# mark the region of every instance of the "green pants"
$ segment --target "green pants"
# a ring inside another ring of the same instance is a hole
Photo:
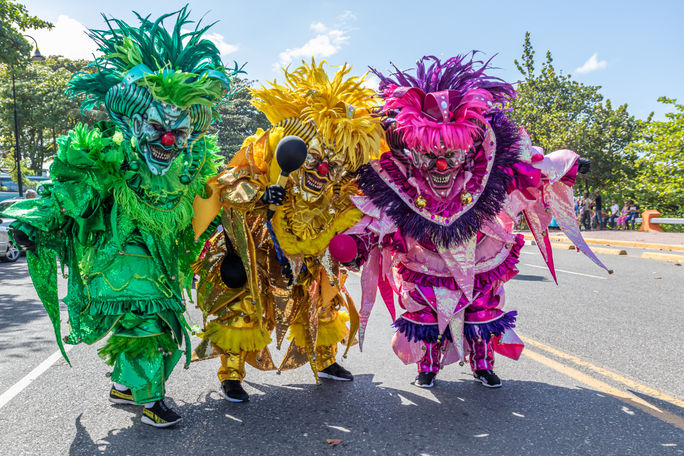
[[[183,353],[178,347],[181,342],[174,339],[172,330],[163,318],[158,314],[142,315],[127,312],[116,324],[112,329],[112,335],[103,348],[99,350],[99,355],[105,359],[107,363],[114,366],[111,378],[114,382],[122,384],[131,389],[135,402],[141,404],[163,399],[165,395],[165,382]]]

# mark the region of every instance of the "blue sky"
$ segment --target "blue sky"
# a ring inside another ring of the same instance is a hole
[[[219,21],[212,30],[226,61],[247,62],[248,78],[262,81],[280,77],[277,68],[281,63],[296,62],[313,54],[335,66],[349,61],[360,75],[371,65],[381,70],[388,69],[390,60],[402,68],[410,68],[417,59],[426,54],[447,57],[477,49],[490,56],[498,53],[493,62],[499,69],[493,73],[513,83],[521,78],[512,61],[520,56],[525,32],[530,31],[539,65],[548,49],[552,52],[556,68],[584,83],[602,86],[601,93],[615,105],[628,103],[630,113],[642,118],[652,111],[661,119],[667,110],[655,100],[663,95],[684,101],[684,1],[562,1],[437,1],[433,2],[375,1],[219,1],[194,0],[189,3],[195,19],[206,14],[206,21]],[[98,28],[103,26],[102,13],[132,20],[132,10],[156,16],[183,6],[185,1],[133,1],[23,0],[30,12],[57,25],[55,32],[35,32],[42,53],[74,57],[88,55],[93,47],[82,34],[83,27]]]

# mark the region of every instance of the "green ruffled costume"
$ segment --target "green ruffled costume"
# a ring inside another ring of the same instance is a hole
[[[181,164],[177,163],[163,176],[120,169],[124,163],[137,160],[129,142],[123,140],[112,122],[100,122],[91,131],[81,124],[59,141],[59,151],[50,169],[52,182],[43,186],[41,198],[22,201],[5,211],[5,215],[17,219],[11,229],[24,231],[35,244],[35,249],[27,254],[29,269],[36,289],[53,323],[59,345],[65,357],[60,331],[60,317],[57,290],[57,258],[68,271],[68,292],[64,301],[68,309],[70,333],[63,341],[70,344],[97,342],[111,331],[112,335],[98,353],[113,367],[112,380],[130,387],[137,404],[164,398],[164,383],[183,353],[180,348],[185,343],[186,365],[190,363],[190,343],[184,316],[183,289],[190,287],[193,275],[189,266],[203,248],[203,240],[195,241],[191,225],[193,196],[204,193],[205,180],[216,173],[215,137],[205,136],[194,144],[192,162],[199,164],[189,186],[179,183]]]

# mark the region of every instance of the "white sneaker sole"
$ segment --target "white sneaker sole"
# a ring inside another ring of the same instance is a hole
[[[114,404],[123,405],[136,405],[135,401],[131,401],[126,399],[109,397],[109,401]]]
[[[351,381],[354,379],[339,377],[320,371],[318,373],[318,377],[320,378],[324,378],[333,380],[338,381]]]
[[[476,378],[476,381],[479,381],[483,386],[487,388],[494,389],[502,387],[502,383],[500,383],[496,385],[492,385],[485,383],[482,379]]]
[[[247,401],[249,400],[244,400],[232,398],[226,395],[222,388],[223,387],[220,387],[219,392],[224,399],[230,402],[237,403],[249,402]]]
[[[413,383],[415,386],[420,388],[427,389],[433,388],[435,384],[433,379],[433,381],[429,384],[420,384],[415,381]]]
[[[158,428],[165,428],[173,426],[182,421],[182,417],[177,420],[172,422],[162,423],[157,423],[148,417],[144,415],[141,419],[142,423]]]

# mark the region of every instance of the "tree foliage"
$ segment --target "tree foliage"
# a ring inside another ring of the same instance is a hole
[[[229,159],[239,150],[245,138],[254,134],[258,128],[266,129],[271,126],[265,115],[250,104],[252,98],[248,88],[253,82],[246,79],[235,78],[233,82],[238,89],[229,102],[222,105],[218,108],[221,119],[221,121],[213,125],[214,133],[218,133],[218,143],[221,149],[222,154]]]
[[[618,188],[624,181],[634,178],[636,171],[634,165],[635,156],[626,146],[637,138],[642,128],[642,122],[627,112],[627,104],[614,108],[609,100],[604,100],[599,91],[601,87],[582,84],[555,69],[551,53],[547,51],[545,60],[542,64],[540,71],[536,73],[535,52],[531,43],[530,34],[526,32],[521,60],[513,61],[525,79],[517,86],[518,96],[510,105],[512,118],[529,132],[533,144],[543,147],[547,152],[564,148],[573,150],[592,160],[590,173],[579,178],[579,185],[607,190]]]
[[[626,189],[631,192],[644,208],[657,209],[665,216],[684,217],[684,104],[680,104],[676,100],[661,96],[658,101],[672,106],[672,112],[665,114],[666,120],[658,121],[652,121],[646,122],[642,138],[629,146],[630,152],[638,157],[636,164],[637,178],[630,182],[626,183]]]
[[[34,16],[30,16],[25,6],[18,3],[6,0],[0,0],[0,49],[2,49],[2,53],[0,53],[0,63],[14,65],[18,64],[27,59],[32,49],[32,45],[26,39],[22,33],[28,29],[35,29],[52,28],[53,25]]]
[[[56,57],[50,57],[42,62],[31,62],[24,66],[0,66],[0,149],[12,154],[15,152],[13,98],[11,76],[14,71],[16,91],[17,117],[19,128],[19,139],[22,158],[27,160],[29,168],[39,175],[44,160],[56,152],[56,140],[74,126],[77,122],[87,120],[81,116],[78,101],[70,98],[65,94],[66,85],[74,71],[82,70],[88,62],[77,61]]]

